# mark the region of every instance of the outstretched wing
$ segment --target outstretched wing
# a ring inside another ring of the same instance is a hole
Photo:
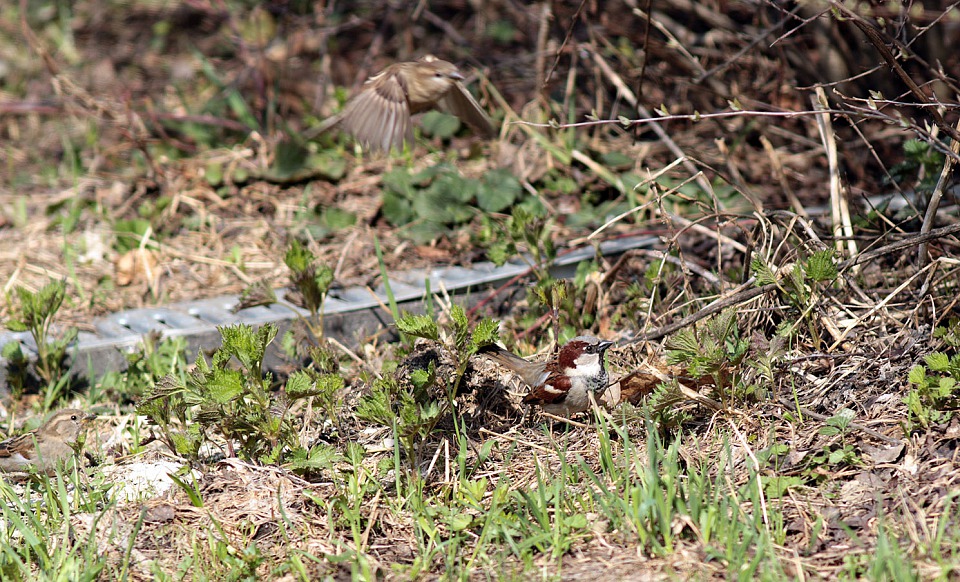
[[[441,108],[465,121],[484,137],[489,139],[498,135],[492,121],[479,104],[470,93],[460,82],[456,82],[453,87],[440,102]]]
[[[340,126],[364,146],[377,150],[402,149],[404,141],[413,142],[413,132],[410,113],[405,90],[398,76],[390,72],[384,72],[368,80],[362,91],[348,102],[340,116]]]

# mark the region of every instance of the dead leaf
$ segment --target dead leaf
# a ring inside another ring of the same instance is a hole
[[[123,254],[115,262],[115,273],[117,285],[126,286],[136,283],[147,283],[151,288],[155,286],[160,273],[158,256],[156,252],[146,249],[134,249]]]

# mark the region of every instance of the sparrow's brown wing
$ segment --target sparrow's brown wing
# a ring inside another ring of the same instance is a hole
[[[523,402],[528,404],[545,405],[562,403],[566,398],[571,388],[571,381],[569,376],[556,371],[551,371],[545,381],[540,385],[535,387],[524,397]]]
[[[9,471],[15,471],[32,464],[36,461],[36,450],[35,441],[37,435],[31,432],[8,439],[0,443],[0,470]]]
[[[455,82],[453,87],[439,103],[442,109],[455,115],[469,124],[482,136],[489,139],[498,135],[492,121],[466,88],[459,82]]]
[[[383,73],[368,80],[362,91],[348,102],[340,116],[340,126],[364,146],[372,149],[386,151],[392,148],[402,150],[404,141],[413,143],[413,130],[405,91],[397,75],[389,73]]]

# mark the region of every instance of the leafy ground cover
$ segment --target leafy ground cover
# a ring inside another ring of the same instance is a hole
[[[7,327],[31,331],[45,351],[31,364],[8,346],[7,433],[29,428],[45,411],[73,404],[100,413],[78,464],[55,476],[0,482],[0,569],[5,579],[94,579],[541,578],[556,579],[797,578],[950,579],[958,570],[955,386],[960,375],[956,203],[950,186],[957,141],[956,11],[946,5],[917,7],[831,3],[425,3],[408,6],[393,3],[49,1],[0,5],[0,318]],[[353,88],[384,65],[428,53],[458,63],[469,86],[502,127],[498,139],[483,143],[449,116],[423,115],[415,149],[390,158],[366,157],[334,133],[306,142],[301,134],[341,108]],[[241,292],[256,302],[280,285],[292,288],[313,315],[288,333],[237,326],[222,329],[223,343],[189,355],[178,340],[147,337],[125,371],[72,378],[62,364],[71,330],[87,330],[93,317],[122,309]],[[322,298],[339,284],[376,287],[400,269],[513,258],[528,255],[531,275],[470,305],[437,290],[418,317],[384,305],[384,317],[397,322],[379,334],[338,342],[322,334]],[[524,410],[521,388],[479,353],[493,341],[545,358],[556,344],[584,332],[621,341],[607,356],[614,377],[632,375],[593,413],[565,423]],[[571,281],[553,281],[545,268],[564,248],[632,234],[656,234],[661,246],[584,263]],[[282,369],[266,369],[263,353],[276,347],[287,359]]]

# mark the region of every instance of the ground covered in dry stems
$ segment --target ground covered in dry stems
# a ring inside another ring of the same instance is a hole
[[[236,352],[219,358],[205,346],[213,371],[151,338],[125,371],[61,380],[32,372],[26,388],[4,387],[11,435],[22,417],[72,403],[101,413],[73,477],[0,487],[4,502],[0,577],[23,580],[34,574],[143,579],[624,579],[951,579],[960,571],[958,481],[960,326],[957,200],[953,193],[960,84],[956,10],[938,2],[908,8],[851,3],[471,2],[389,3],[97,2],[8,2],[0,11],[0,322],[23,318],[23,294],[62,280],[67,293],[55,325],[91,331],[93,318],[125,309],[295,285],[288,256],[294,243],[328,271],[334,287],[376,287],[403,270],[527,256],[531,273],[502,287],[450,298],[442,288],[423,303],[427,320],[390,325],[370,336],[326,338],[312,326],[275,339],[288,359],[265,375]],[[389,157],[363,155],[344,136],[299,137],[329,115],[367,78],[388,64],[430,53],[459,64],[473,93],[501,126],[498,138],[485,142],[464,128],[423,115],[414,149]],[[539,359],[581,332],[619,341],[606,355],[613,385],[594,411],[565,422],[523,406],[525,388],[481,354],[484,321],[494,320],[504,345]],[[552,281],[546,269],[559,252],[605,240],[646,233],[658,237],[657,245],[584,262],[567,283]],[[227,379],[244,378],[244,397],[223,396]]]

